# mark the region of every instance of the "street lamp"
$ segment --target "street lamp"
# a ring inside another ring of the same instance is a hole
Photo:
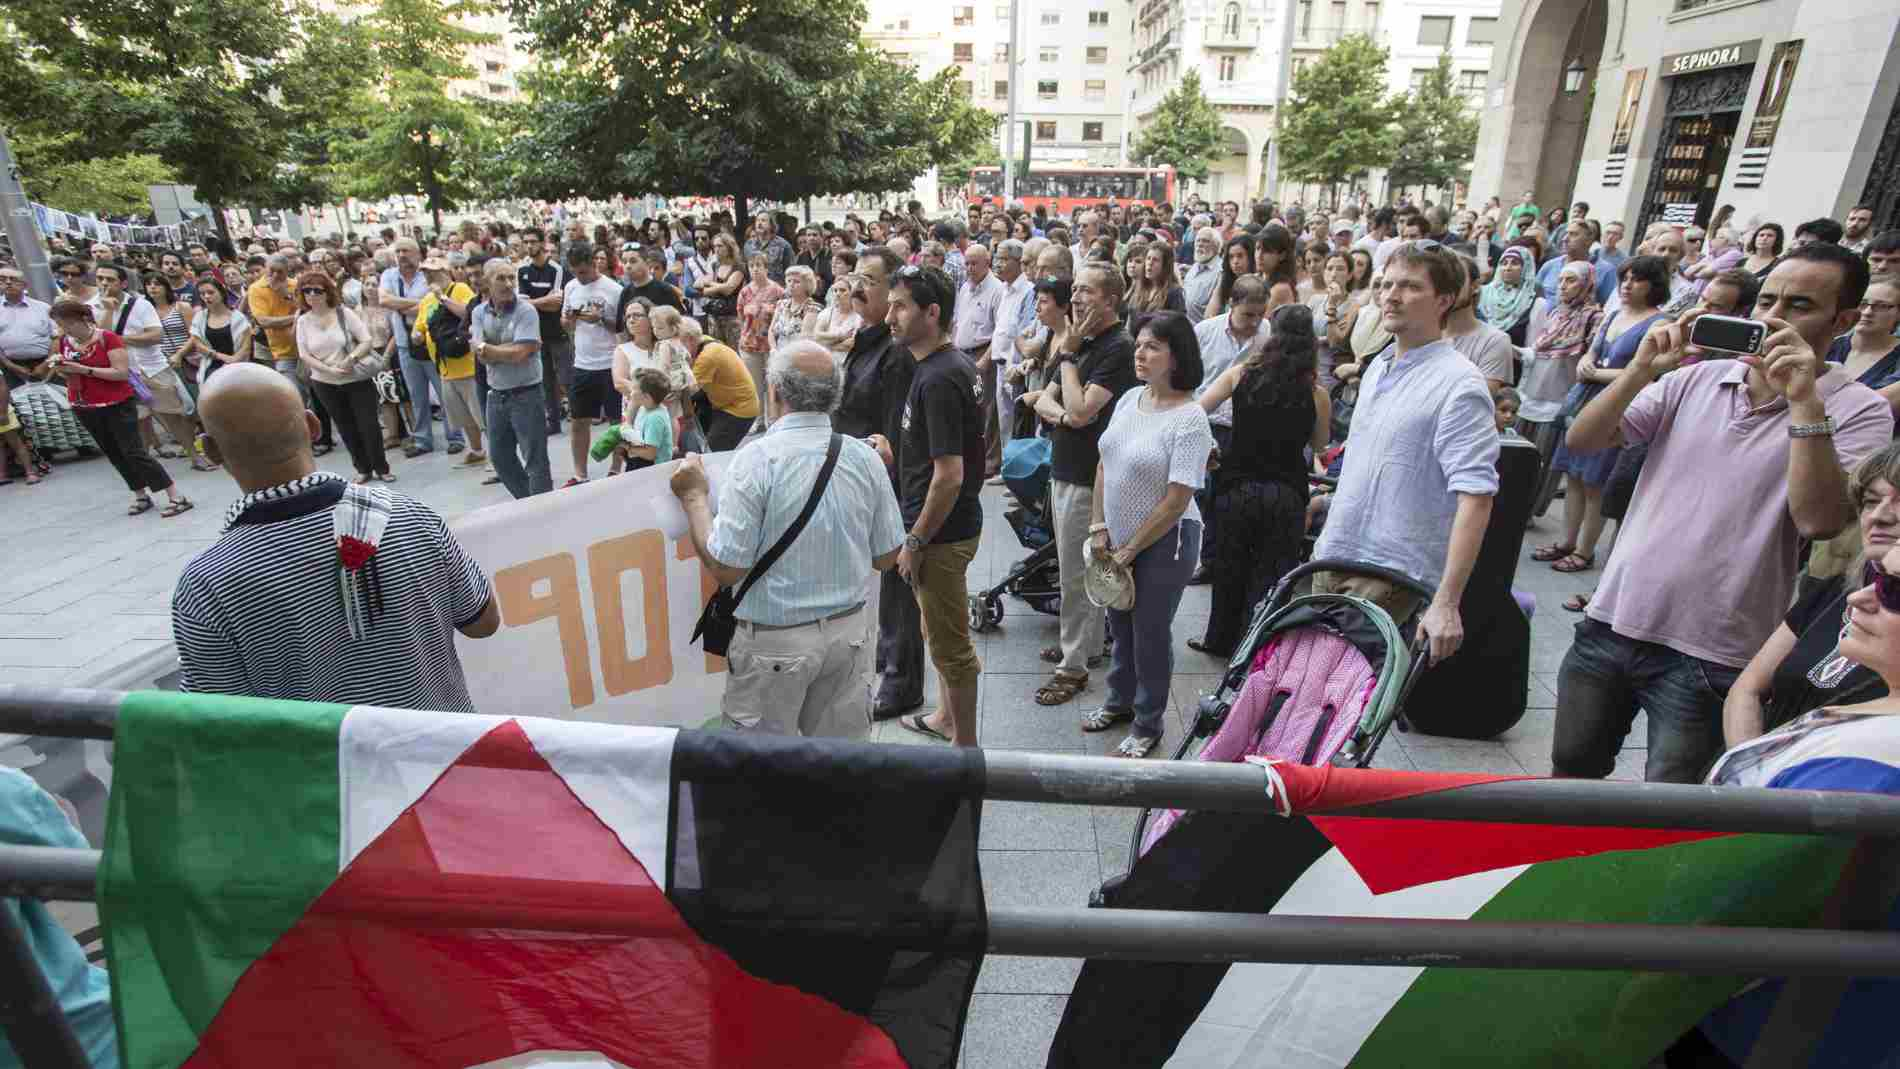
[[[1581,87],[1586,71],[1580,56],[1571,60],[1564,70],[1563,92],[1567,94],[1575,94]]]

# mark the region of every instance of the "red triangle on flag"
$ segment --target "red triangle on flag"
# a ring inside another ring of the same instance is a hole
[[[190,1069],[236,1069],[268,1063],[346,1069],[381,1066],[457,1069],[535,1051],[593,1051],[637,1069],[796,1069],[800,1066],[899,1069],[905,1065],[888,1036],[871,1023],[815,996],[747,974],[721,949],[699,938],[643,866],[538,754],[519,725],[509,720],[479,740],[349,866],[288,932],[248,968],[185,1064]]]

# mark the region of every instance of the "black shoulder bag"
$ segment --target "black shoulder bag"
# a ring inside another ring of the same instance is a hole
[[[762,577],[800,535],[813,514],[827,486],[840,452],[842,437],[834,433],[830,439],[827,455],[802,512],[748,573],[735,594],[730,586],[719,588],[705,606],[690,639],[699,642],[706,653],[724,657],[736,628],[736,608],[757,580]]]

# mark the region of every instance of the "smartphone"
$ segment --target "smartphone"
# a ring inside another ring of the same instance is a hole
[[[1690,344],[1694,347],[1737,355],[1758,354],[1767,332],[1766,326],[1760,322],[1738,317],[1710,314],[1699,317],[1692,326]]]

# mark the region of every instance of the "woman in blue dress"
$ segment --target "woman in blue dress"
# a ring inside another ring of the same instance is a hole
[[[1565,411],[1571,418],[1610,385],[1633,357],[1646,332],[1661,317],[1660,306],[1670,298],[1667,260],[1659,256],[1644,255],[1627,260],[1618,270],[1621,308],[1606,320],[1595,341],[1577,365],[1576,383],[1566,400]],[[1553,469],[1565,473],[1565,539],[1555,547],[1551,568],[1564,573],[1582,572],[1595,567],[1595,549],[1603,527],[1602,496],[1616,466],[1619,448],[1580,453],[1560,445],[1553,459]]]

